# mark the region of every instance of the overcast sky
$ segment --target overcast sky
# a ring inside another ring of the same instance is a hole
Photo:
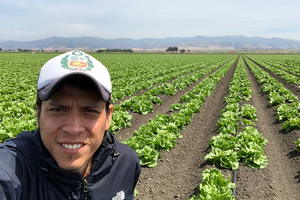
[[[235,0],[116,0],[6,0],[0,0],[0,41],[8,40],[27,41],[42,39],[55,36],[60,37],[76,37],[87,36],[104,38],[108,39],[123,38],[134,38],[132,39],[151,38],[182,37],[209,36],[240,35],[249,36],[259,36],[268,38],[275,37],[300,40],[300,0],[253,0],[249,1]]]

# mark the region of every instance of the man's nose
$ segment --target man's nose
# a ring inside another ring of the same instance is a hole
[[[63,128],[63,131],[69,134],[71,134],[73,135],[82,133],[84,130],[84,125],[83,125],[81,116],[79,112],[73,111],[68,114],[65,120]]]

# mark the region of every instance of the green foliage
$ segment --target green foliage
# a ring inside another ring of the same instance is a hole
[[[282,104],[278,106],[277,107],[276,109],[277,113],[277,117],[280,122],[283,122],[292,118],[300,117],[299,114],[299,109],[296,108],[292,106],[290,106],[286,104]]]
[[[222,166],[222,167],[234,170],[238,168],[239,166],[239,160],[237,154],[237,152],[232,149],[226,150],[221,149],[212,147],[210,151],[207,155],[205,155],[204,159],[211,162],[215,165],[218,166]]]
[[[138,192],[136,188],[134,190],[134,196],[135,198],[138,194]]]
[[[111,125],[110,126],[109,131],[113,132],[113,133],[118,130],[123,129],[127,127],[129,127],[133,124],[130,123],[130,119],[132,118],[132,115],[128,115],[130,114],[126,111],[114,111],[112,117]]]
[[[226,179],[224,179],[224,175],[217,169],[205,169],[202,175],[203,179],[200,184],[199,186],[200,194],[196,195],[197,196],[193,195],[190,199],[191,200],[233,200],[235,199],[232,193],[232,189],[236,187],[235,184],[230,182],[230,176]]]
[[[243,160],[241,161],[246,164],[244,165],[254,168],[264,168],[267,166],[268,162],[267,158],[264,154],[264,152],[261,147],[258,144],[254,143],[250,142],[252,143],[248,143],[247,146],[242,147],[238,153],[239,158]]]
[[[242,99],[239,94],[238,92],[233,92],[235,93],[230,93],[230,95],[226,97],[225,96],[225,101],[228,103],[237,103],[241,101]]]
[[[249,101],[252,96],[253,91],[251,90],[250,86],[246,87],[242,87],[240,91],[241,95],[243,98],[245,100]]]
[[[199,113],[200,111],[200,109],[203,104],[203,102],[201,101],[193,100],[189,102],[185,104],[184,103],[184,108],[182,108],[182,110],[186,109],[192,111],[194,113]]]
[[[113,89],[112,96],[112,103],[127,96],[131,96],[142,90],[152,88],[150,87],[156,86],[152,89],[148,90],[153,96],[156,96],[163,93],[163,86],[157,86],[156,85],[165,83],[173,79],[171,86],[167,83],[167,87],[165,91],[166,94],[170,95],[174,94],[175,91],[173,87],[182,86],[182,89],[196,81],[201,77],[207,74],[216,68],[216,66],[198,70],[198,69],[211,64],[215,60],[208,58],[201,60],[201,66],[193,64],[200,61],[198,56],[192,56],[187,60],[183,57],[181,58],[170,55],[130,55],[130,56],[122,54],[95,54],[94,57],[100,59],[103,64],[108,67],[111,75]]]
[[[268,94],[273,91],[277,91],[276,90],[273,84],[269,83],[267,83],[263,85],[261,89],[264,94]]]
[[[246,119],[242,121],[242,124],[245,125],[251,126],[255,126],[255,123],[250,120],[249,120]]]
[[[191,122],[190,118],[182,113],[174,113],[170,116],[172,116],[172,122],[180,129],[184,129],[186,124],[187,126],[190,122],[191,124]]]
[[[248,126],[239,133],[237,137],[238,142],[240,146],[240,150],[238,152],[238,156],[245,164],[245,165],[249,166],[253,168],[264,168],[267,166],[268,162],[267,158],[263,155],[264,153],[264,148],[267,141],[255,128]]]
[[[145,146],[141,149],[137,149],[136,152],[138,156],[140,159],[140,163],[141,165],[145,165],[149,167],[153,167],[157,166],[157,161],[161,156],[161,154],[156,150],[148,146]]]
[[[290,74],[286,74],[282,76],[282,79],[286,80],[287,83],[292,83],[293,84],[300,85],[300,83],[299,78]]]
[[[217,166],[221,166],[225,168],[233,169],[237,169],[239,165],[239,160],[245,163],[245,165],[249,166],[253,168],[265,168],[268,163],[267,157],[263,155],[264,153],[264,148],[267,141],[262,135],[258,133],[257,129],[251,127],[247,127],[239,133],[237,137],[233,137],[228,134],[220,134],[217,136],[215,136],[208,142],[211,147],[210,153],[207,154],[204,158]]]
[[[239,104],[237,103],[228,103],[224,109],[223,108],[222,113],[229,111],[234,112],[232,113],[237,113],[238,115],[239,111]]]
[[[268,96],[270,100],[270,106],[279,105],[285,103],[286,99],[282,96],[276,92],[270,92],[269,96]]]
[[[166,95],[172,95],[172,96],[177,93],[177,91],[175,87],[176,86],[174,86],[170,83],[165,83],[161,85],[162,89],[162,93]]]
[[[235,134],[236,131],[239,127],[237,123],[238,121],[239,123],[240,119],[238,115],[238,113],[235,113],[231,111],[226,111],[225,113],[224,111],[218,121],[217,126],[219,127],[218,132],[220,133],[224,133]]]
[[[196,96],[193,92],[188,92],[180,98],[180,102],[187,102],[197,97]]]
[[[180,103],[176,103],[178,104],[171,104],[170,107],[171,112],[172,111],[179,110],[183,108],[184,108],[185,105]]]
[[[153,142],[154,142],[155,147],[158,151],[165,150],[167,151],[172,149],[177,144],[176,142],[177,136],[171,132],[170,132],[166,130],[159,130],[157,135],[153,138],[155,138]]]
[[[193,118],[195,113],[191,110],[186,108],[182,109],[181,109],[179,113],[182,114],[187,117],[191,119],[192,118]]]
[[[291,118],[283,123],[282,128],[282,130],[286,130],[286,132],[288,132],[294,129],[300,129],[300,118],[296,117],[292,117],[294,118]]]
[[[151,89],[146,92],[149,93],[153,96],[156,96],[162,93],[163,92],[162,87],[155,87]]]
[[[299,154],[300,152],[300,138],[295,142],[293,143],[296,145],[297,151]]]
[[[232,149],[237,150],[239,149],[239,145],[236,138],[237,137],[233,137],[229,134],[220,134],[216,136],[213,136],[209,142],[209,145],[215,148],[218,148],[224,150],[228,150]]]
[[[257,119],[256,110],[254,106],[249,104],[244,104],[246,105],[243,105],[241,109],[240,116],[245,118],[247,119],[251,119],[255,121],[259,121]]]
[[[5,130],[0,130],[0,143],[1,143],[11,138],[12,136],[8,134],[7,134]]]
[[[134,112],[140,113],[142,114],[146,114],[150,112],[153,112],[154,108],[153,107],[152,101],[153,99],[151,98],[152,96],[150,98],[145,95],[141,96],[135,96],[128,100],[126,100],[120,104],[123,107],[127,109],[125,110],[131,110]],[[156,97],[153,98],[157,99]]]

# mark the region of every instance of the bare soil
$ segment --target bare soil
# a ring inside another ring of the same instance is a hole
[[[138,194],[134,200],[158,200],[181,199],[188,200],[194,195],[199,193],[198,185],[202,180],[202,172],[208,168],[218,168],[211,163],[204,160],[204,156],[209,152],[210,148],[208,142],[213,136],[218,134],[216,125],[222,110],[226,105],[224,99],[228,94],[229,88],[229,83],[233,75],[236,65],[235,63],[217,86],[211,96],[206,98],[205,104],[201,107],[200,112],[195,115],[190,124],[185,127],[181,132],[183,138],[177,140],[177,144],[173,150],[161,152],[162,156],[159,160],[157,166],[153,168],[142,167],[142,172],[137,185]],[[236,199],[240,200],[244,199],[291,200],[295,199],[300,200],[300,153],[297,153],[294,143],[300,136],[300,130],[294,130],[288,133],[281,131],[282,123],[278,123],[275,107],[270,107],[268,97],[261,92],[261,85],[259,85],[247,65],[246,68],[253,93],[251,100],[245,103],[253,104],[257,111],[258,120],[255,127],[268,141],[265,148],[265,154],[268,159],[268,166],[263,169],[255,169],[245,166],[241,163],[237,171]],[[133,126],[116,132],[116,136],[120,142],[133,135],[134,130],[138,130],[141,125],[145,125],[150,118],[154,119],[157,114],[170,114],[170,104],[178,103],[181,96],[192,89],[198,82],[172,96],[160,96],[163,104],[154,106],[154,112],[146,115],[141,115],[136,113],[132,113],[133,117],[131,121]],[[276,77],[278,81],[280,81],[299,98],[299,91],[291,88],[295,87],[284,82],[280,78]],[[232,179],[233,171],[222,168],[219,168],[225,176]],[[268,71],[270,75],[275,76]]]

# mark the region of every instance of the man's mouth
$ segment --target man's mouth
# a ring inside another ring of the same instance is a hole
[[[68,144],[62,144],[63,147],[67,149],[77,149],[83,146],[83,144],[72,144],[74,145]]]

